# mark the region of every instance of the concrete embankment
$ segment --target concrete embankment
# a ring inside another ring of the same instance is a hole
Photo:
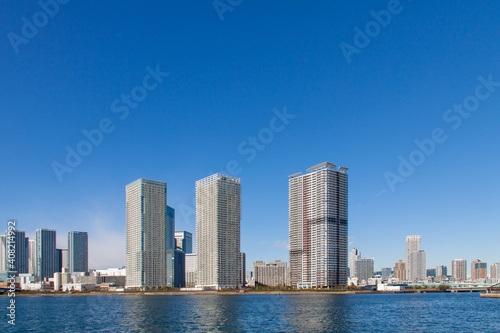
[[[500,298],[500,293],[482,293],[480,296],[480,297],[487,298]]]

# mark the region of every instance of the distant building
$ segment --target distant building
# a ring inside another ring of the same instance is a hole
[[[176,249],[177,249],[184,252],[188,254],[192,253],[192,235],[190,232],[184,231],[176,231],[175,233],[175,237]]]
[[[436,276],[439,277],[446,277],[447,275],[447,266],[441,265],[436,267]]]
[[[368,281],[369,278],[373,277],[374,273],[374,258],[360,258],[355,261],[355,268],[358,280],[361,283],[362,280]]]
[[[41,229],[37,229],[36,232],[37,260],[37,268],[38,272],[37,275],[41,280],[46,279],[52,278],[57,270],[58,260],[56,250],[56,230]]]
[[[240,252],[241,262],[241,285],[244,287],[246,284],[246,255],[244,252]]]
[[[406,279],[406,264],[402,261],[404,260],[398,260],[400,261],[396,263],[393,270],[394,271],[393,275],[395,279],[396,278],[400,281],[405,281]]]
[[[63,272],[63,269],[66,268],[69,273],[69,266],[70,268],[69,259],[69,250],[67,249],[61,249],[61,272]]]
[[[462,281],[462,282],[467,280],[467,261],[463,259],[456,259],[452,261],[451,265],[452,269],[451,274],[454,279],[458,281]]]
[[[471,280],[486,279],[487,277],[487,263],[483,262],[478,259],[476,259],[471,262]]]
[[[409,278],[410,281],[415,281],[424,280],[426,277],[426,255],[425,251],[421,250],[417,252],[411,252],[410,255],[410,266],[411,264],[410,274],[411,274]]]
[[[288,285],[288,277],[289,271],[287,267],[287,262],[277,260],[266,264],[262,261],[258,261],[254,262],[254,273],[255,285],[269,286],[272,287],[280,286],[284,286]]]
[[[500,261],[499,263],[495,263],[490,266],[490,278],[493,279],[500,279]]]
[[[126,248],[126,265],[127,269],[126,286],[136,288],[167,286],[175,280],[173,273],[167,271],[168,262],[176,256],[173,252],[169,254],[167,260],[167,250],[173,250],[174,244],[174,227],[168,224],[172,221],[168,216],[167,195],[167,183],[140,178],[126,186],[126,219],[127,225]],[[169,268],[173,267],[175,263],[170,263]]]
[[[6,272],[6,251],[5,253],[6,247],[6,236],[4,235],[0,235],[0,273],[2,273]]]
[[[348,247],[347,243],[348,231],[348,179],[347,168],[325,162],[307,169],[307,174],[297,173],[289,176],[289,224],[291,285],[298,287],[327,287],[341,285],[347,285],[348,265]]]
[[[185,252],[177,249],[175,251],[175,272],[174,287],[176,287],[180,288],[185,287]]]
[[[69,267],[69,273],[78,272],[88,272],[88,232],[72,231],[68,232],[68,245]],[[62,252],[61,254],[61,262],[62,260]]]
[[[382,268],[381,270],[381,274],[382,278],[388,278],[392,276],[392,270],[389,266],[389,268]]]
[[[126,276],[126,268],[122,267],[123,268],[111,268],[100,270],[96,270],[96,272],[98,272],[100,276]]]
[[[195,254],[186,254],[185,257],[185,286],[188,287],[195,287],[197,283],[197,255]]]
[[[406,276],[409,280],[413,280],[412,277],[415,277],[417,274],[411,271],[413,267],[417,267],[417,266],[413,266],[411,260],[411,253],[413,252],[417,252],[421,250],[421,236],[419,235],[410,235],[406,237]],[[423,272],[419,272],[420,274],[419,276],[425,275],[425,271]],[[421,268],[419,265],[418,267]]]
[[[349,271],[349,277],[354,277],[356,276],[355,265],[355,260],[361,258],[361,253],[356,247],[352,247],[354,248],[349,252],[349,263],[348,267]]]
[[[28,274],[29,270],[28,260],[29,254],[29,238],[27,238],[24,231],[14,230],[14,242],[11,242],[15,249],[15,255],[13,267],[10,267],[10,264],[7,260],[7,267],[6,271],[13,271],[19,274]],[[8,242],[10,237],[6,233],[6,242]],[[8,250],[4,252],[8,254]]]
[[[428,277],[435,277],[437,276],[436,269],[427,269],[426,272],[427,272],[426,275]]]
[[[197,287],[218,289],[238,287],[241,283],[240,225],[241,219],[241,182],[240,178],[230,176],[217,173],[196,182],[196,201],[197,255]]]
[[[35,277],[38,273],[37,266],[37,253],[36,240],[29,240],[28,249],[28,273],[34,275]]]

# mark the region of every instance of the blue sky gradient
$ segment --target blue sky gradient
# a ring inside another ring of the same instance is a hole
[[[2,156],[0,179],[0,221],[17,218],[21,229],[33,236],[36,228],[57,229],[59,246],[64,248],[68,230],[89,231],[91,268],[121,267],[125,261],[125,185],[140,177],[168,182],[168,204],[176,209],[176,229],[195,232],[194,182],[216,172],[228,173],[228,161],[242,179],[242,251],[247,253],[248,268],[254,260],[288,260],[288,176],[325,161],[349,168],[349,247],[355,246],[367,257],[375,257],[375,268],[390,267],[404,256],[405,235],[420,233],[429,268],[443,264],[449,266],[452,258],[481,259],[491,264],[500,260],[500,178],[495,167],[500,164],[500,87],[496,86],[456,130],[443,117],[449,109],[475,95],[480,76],[500,83],[500,3],[493,1],[401,1],[396,15],[347,61],[340,46],[343,42],[355,46],[355,26],[363,30],[374,18],[370,11],[386,10],[392,1],[356,1],[335,3],[244,1],[223,14],[222,22],[211,1],[179,2],[155,1],[147,5],[135,2],[115,3],[69,1],[31,38],[13,48],[8,33],[23,37],[23,16],[29,21],[42,9],[36,1],[2,2],[0,26],[0,149]],[[414,141],[429,139],[436,128],[441,128],[447,139],[392,191],[386,180],[386,172],[398,173],[399,155],[406,159],[418,148]],[[97,129],[105,118],[112,129],[70,173],[64,173],[60,182],[52,167],[54,162],[65,164],[67,145],[74,150],[85,137],[81,132]],[[112,105],[141,85],[145,77],[157,68],[168,73],[125,118]],[[269,137],[270,121],[285,109],[291,115],[283,129]],[[267,140],[248,162],[251,138],[260,135]]]

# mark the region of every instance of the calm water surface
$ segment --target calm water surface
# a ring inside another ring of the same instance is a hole
[[[0,298],[3,310],[0,326],[1,332],[11,331],[26,332],[215,332],[336,332],[500,332],[500,299],[490,299],[480,298],[478,293],[429,294],[313,295],[203,295],[181,296],[83,296],[17,297],[16,302],[17,308],[16,329],[7,324],[6,309],[8,298]]]

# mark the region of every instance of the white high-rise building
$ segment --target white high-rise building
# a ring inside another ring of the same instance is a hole
[[[374,258],[360,258],[355,260],[356,273],[355,277],[358,278],[359,283],[360,282],[364,280],[367,283],[369,278],[373,277],[374,273]]]
[[[355,246],[349,254],[349,277],[356,277],[356,266],[355,264],[356,260],[361,258],[361,253]]]
[[[456,259],[452,261],[451,265],[452,269],[451,274],[453,278],[458,281],[462,281],[462,282],[467,280],[467,261],[463,259]]]
[[[29,240],[28,249],[28,273],[36,276],[38,274],[37,265],[37,255],[36,240]]]
[[[159,286],[168,286],[168,276],[174,274],[167,272],[167,250],[173,250],[174,238],[174,226],[169,225],[168,211],[167,200],[167,186],[165,182],[143,179],[139,179],[126,186],[126,219],[127,225],[126,248],[126,286],[137,288]],[[171,263],[168,267],[175,267]]]
[[[410,262],[411,266],[409,280],[412,281],[416,281],[423,280],[425,279],[427,275],[426,268],[426,255],[425,251],[421,250],[417,252],[411,252],[410,255]]]
[[[413,276],[411,271],[412,267],[411,258],[411,253],[413,252],[417,252],[421,250],[421,236],[419,235],[410,235],[406,237],[406,275],[407,279],[411,279],[412,275]]]
[[[233,288],[241,285],[240,227],[241,217],[241,179],[217,173],[196,182],[196,194],[197,262],[197,286],[216,289]]]
[[[320,287],[327,287],[339,285],[347,285],[348,251],[347,246],[348,224],[348,181],[347,168],[343,167],[338,168],[332,163],[325,162],[307,169],[307,174],[297,173],[289,176],[289,226],[290,254],[290,282],[292,286],[301,288]]]
[[[185,283],[186,287],[195,287],[197,279],[197,255],[195,254],[190,253],[185,255]]]
[[[4,235],[0,235],[0,272],[5,272],[6,270],[6,251],[5,253],[6,247],[6,236]]]

